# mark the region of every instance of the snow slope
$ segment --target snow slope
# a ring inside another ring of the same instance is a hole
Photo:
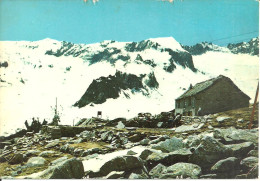
[[[81,118],[96,116],[98,110],[103,112],[103,118],[112,119],[118,117],[123,117],[130,118],[137,115],[140,112],[150,112],[154,114],[174,109],[175,99],[185,91],[184,89],[189,87],[190,83],[194,84],[222,74],[230,77],[238,86],[242,90],[253,99],[258,77],[258,57],[245,54],[233,54],[229,52],[210,52],[197,56],[193,56],[194,67],[198,69],[197,73],[187,65],[184,66],[178,63],[164,48],[168,48],[177,53],[188,54],[180,45],[177,41],[170,37],[168,38],[158,38],[146,40],[139,42],[124,42],[106,41],[99,43],[87,45],[83,44],[70,44],[50,39],[32,42],[22,41],[16,42],[0,41],[0,63],[8,62],[8,67],[0,67],[0,135],[4,135],[4,132],[9,132],[14,131],[17,127],[23,128],[25,120],[31,121],[32,117],[39,117],[41,122],[44,118],[50,122],[53,117],[53,111],[51,107],[55,106],[55,98],[58,97],[58,110],[61,114],[61,124],[67,124],[71,125],[76,122]],[[130,90],[121,91],[120,96],[116,99],[108,99],[102,104],[88,105],[80,109],[72,106],[75,102],[79,100],[94,79],[104,76],[115,75],[116,71],[120,71],[137,75],[154,73],[159,86],[157,89],[148,89],[148,94],[144,95],[140,92],[134,92]],[[165,67],[175,66],[172,72],[166,71]],[[97,62],[91,63],[93,56],[98,57]],[[45,53],[51,50],[52,55]],[[125,92],[130,97],[125,97]],[[137,58],[139,55],[143,59]]]

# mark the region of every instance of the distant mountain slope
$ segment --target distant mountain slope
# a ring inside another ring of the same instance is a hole
[[[206,42],[199,43],[195,45],[191,46],[188,46],[182,45],[183,49],[184,49],[193,55],[201,55],[209,51],[220,52],[231,52],[235,54],[239,54],[240,53],[242,54],[259,55],[259,37],[251,39],[249,42],[244,42],[233,44],[228,44],[227,47],[223,47]]]

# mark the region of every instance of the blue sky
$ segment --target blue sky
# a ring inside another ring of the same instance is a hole
[[[258,1],[254,0],[178,0],[173,3],[165,2],[158,0],[101,0],[95,4],[90,1],[86,3],[82,0],[0,0],[0,40],[25,40],[34,41],[49,38],[77,43],[90,43],[99,42],[105,40],[128,41],[139,41],[150,38],[163,37],[171,36],[181,43],[187,45],[192,45],[204,41],[212,42],[221,45],[225,45],[230,42],[233,43],[245,41],[258,36],[259,28],[259,16]]]

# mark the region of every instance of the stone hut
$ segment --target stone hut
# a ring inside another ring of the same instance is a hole
[[[233,82],[230,78],[221,75],[217,77],[203,82],[197,83],[194,87],[190,87],[186,92],[175,100],[175,114],[179,113],[188,116],[192,116],[212,114],[220,112],[249,106],[250,97],[241,91]]]

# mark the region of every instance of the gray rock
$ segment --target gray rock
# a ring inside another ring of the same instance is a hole
[[[247,156],[249,157],[253,156],[254,157],[259,157],[258,150],[251,150],[248,154]]]
[[[176,128],[175,132],[183,132],[192,131],[200,129],[204,126],[204,123],[199,123],[201,124],[196,123],[195,124],[189,125],[182,125]]]
[[[163,122],[158,122],[157,125],[158,128],[161,128],[163,124]]]
[[[80,133],[80,137],[86,139],[86,140],[90,140],[90,139],[95,137],[95,132],[93,131],[84,131]]]
[[[152,149],[155,149],[160,150],[164,152],[170,152],[180,149],[184,147],[184,145],[182,141],[183,140],[175,137],[172,138],[161,142],[160,142],[152,146]]]
[[[19,153],[18,153],[14,154],[14,155],[10,160],[8,163],[11,164],[18,164],[23,162],[23,154]]]
[[[246,156],[249,151],[253,149],[254,149],[254,144],[251,142],[243,142],[245,143],[236,144],[226,145],[226,147],[231,148],[233,151],[233,155],[237,157],[242,157]]]
[[[52,142],[47,144],[45,147],[47,149],[48,148],[52,148],[59,145],[59,141],[57,140],[56,140],[52,141]]]
[[[159,164],[154,167],[154,168],[150,170],[149,175],[153,176],[151,177],[154,178],[159,178],[162,174],[167,173],[167,167],[163,165],[160,163]]]
[[[228,120],[232,118],[228,117],[217,117],[216,119],[219,123],[223,123],[223,122]]]
[[[137,157],[133,156],[118,156],[107,162],[102,166],[101,167],[98,174],[96,175],[104,176],[109,174],[110,172],[115,171],[128,171],[132,169],[133,169],[143,168],[143,163],[141,159]]]
[[[207,168],[210,167],[218,161],[224,158],[229,157],[232,155],[232,150],[231,148],[227,148],[226,146],[215,139],[211,137],[203,137],[200,143],[201,144],[196,147],[195,148],[193,153],[190,157],[189,162],[197,164],[203,168]]]
[[[80,161],[75,158],[71,158],[71,159],[66,160],[57,164],[58,165],[51,166],[36,177],[36,179],[81,179],[84,175],[84,168],[82,162]]]
[[[233,127],[225,129],[214,129],[214,137],[221,140],[221,142],[225,144],[228,143],[228,144],[237,143],[245,142],[247,141],[255,143],[253,144],[258,144],[258,132],[253,130],[243,129],[237,129]]]
[[[140,145],[141,145],[145,146],[149,144],[150,140],[146,138],[147,139],[144,139],[140,141]]]
[[[100,148],[90,148],[92,149],[88,149],[82,152],[81,155],[82,157],[97,153],[102,153],[102,149]]]
[[[145,160],[148,166],[148,167],[152,167],[160,163],[165,164],[163,165],[169,166],[173,164],[173,163],[182,162],[187,162],[192,153],[189,150],[185,149],[181,149],[168,153],[162,153],[154,152],[148,156]]]
[[[245,120],[241,118],[236,121],[243,123],[244,121]]]
[[[51,165],[55,165],[68,159],[68,158],[69,157],[65,156],[63,157],[62,157],[52,161],[50,164]]]
[[[137,153],[131,150],[130,149],[127,153],[127,155],[136,155]]]
[[[147,157],[153,153],[161,153],[161,151],[150,149],[146,149],[142,151],[139,157],[143,160],[147,159]]]
[[[242,168],[247,171],[248,171],[254,167],[256,167],[258,164],[258,158],[256,157],[246,157],[248,158],[244,158],[243,161],[242,159],[240,163],[241,167]]]
[[[104,141],[112,141],[112,139],[114,135],[112,131],[108,131],[106,132],[101,134],[101,140]]]
[[[116,127],[119,129],[121,129],[125,128],[125,126],[121,121],[119,122],[118,123]]]
[[[29,159],[26,164],[28,167],[42,166],[45,165],[46,160],[42,157],[33,157]]]
[[[135,134],[131,136],[127,139],[130,141],[133,142],[138,142],[142,140],[145,136],[144,134]]]
[[[123,177],[124,177],[125,173],[124,171],[113,171],[109,173],[105,178],[106,179],[117,179]]]
[[[197,165],[189,163],[177,163],[167,168],[166,173],[164,173],[158,178],[161,179],[166,179],[180,177],[187,178],[198,179],[201,174],[201,168]]]
[[[219,161],[213,166],[211,167],[211,171],[215,173],[222,173],[224,172],[229,173],[227,172],[231,173],[233,171],[237,170],[239,173],[239,159],[238,159],[234,157],[230,157]]]
[[[170,137],[166,135],[165,135],[163,136],[162,136],[156,139],[152,140],[151,140],[149,144],[156,144],[162,141],[165,141],[166,139],[170,139]]]
[[[48,157],[54,154],[56,152],[52,151],[44,151],[40,153],[39,156],[42,157]]]

